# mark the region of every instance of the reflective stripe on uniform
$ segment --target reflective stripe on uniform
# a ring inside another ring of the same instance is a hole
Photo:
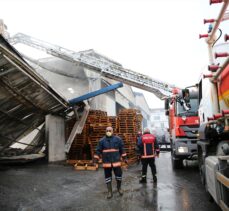
[[[110,177],[105,179],[105,183],[108,183],[112,181],[112,178]]]
[[[94,158],[99,159],[99,156],[98,155],[94,155]]]
[[[154,152],[154,144],[152,144],[152,151],[153,155],[147,155],[146,148],[146,143],[143,143],[144,151],[144,155],[142,155],[142,158],[150,158],[155,157]]]
[[[128,154],[124,153],[121,155],[122,157],[127,156],[127,155]]]
[[[118,177],[117,175],[116,180],[117,180],[121,181],[122,179],[122,177]]]
[[[112,177],[107,177],[109,178],[105,178],[105,181],[111,181]]]
[[[106,168],[117,167],[121,166],[121,162],[113,162],[115,163],[110,164],[112,163],[103,163],[103,167]]]
[[[121,166],[121,162],[114,162],[116,163],[112,163],[113,168],[114,167],[118,167]]]
[[[112,168],[111,163],[103,163],[103,167],[106,168],[111,168],[111,166]]]
[[[155,155],[142,155],[141,158],[151,158],[155,157]]]
[[[143,144],[144,148],[144,155],[146,155],[146,144]]]
[[[103,152],[116,152],[120,150],[117,149],[105,149],[107,150],[103,150]]]

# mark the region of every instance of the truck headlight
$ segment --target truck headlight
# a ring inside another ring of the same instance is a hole
[[[185,121],[186,121],[187,117],[186,116],[182,116],[182,120]]]
[[[188,147],[184,147],[180,146],[182,147],[178,147],[178,152],[181,153],[188,153]]]

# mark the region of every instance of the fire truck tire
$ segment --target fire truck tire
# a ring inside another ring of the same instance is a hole
[[[203,163],[200,167],[200,171],[201,183],[205,186],[206,181],[205,180],[205,173],[204,168],[205,170]]]
[[[206,177],[205,172],[204,159],[202,149],[201,147],[198,147],[198,160],[199,170],[201,182],[205,187],[206,184]]]
[[[171,154],[171,160],[173,169],[179,169],[183,168],[183,159],[181,159],[175,158],[173,154]]]

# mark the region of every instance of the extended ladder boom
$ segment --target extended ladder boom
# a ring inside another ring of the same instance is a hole
[[[21,33],[19,33],[9,39],[10,44],[14,44],[21,43],[40,50],[44,51],[48,54],[72,62],[79,63],[90,68],[95,71],[100,72],[104,76],[124,83],[153,93],[161,99],[171,95],[171,91],[175,86],[170,85],[161,81],[153,79],[146,75],[138,73],[128,69],[123,68],[122,66],[118,64],[113,62],[108,59],[100,57],[99,59],[94,56],[89,54],[91,51],[79,52],[75,52],[59,46],[51,44],[29,36]]]

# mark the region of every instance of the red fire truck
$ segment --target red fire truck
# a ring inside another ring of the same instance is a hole
[[[174,169],[181,168],[183,167],[183,159],[197,159],[197,135],[199,126],[198,107],[198,91],[197,87],[193,86],[194,87],[189,87],[185,89],[178,89],[174,88],[172,97],[165,100],[165,105],[166,115],[168,115],[169,121],[169,129],[171,149],[171,157],[172,165]]]

